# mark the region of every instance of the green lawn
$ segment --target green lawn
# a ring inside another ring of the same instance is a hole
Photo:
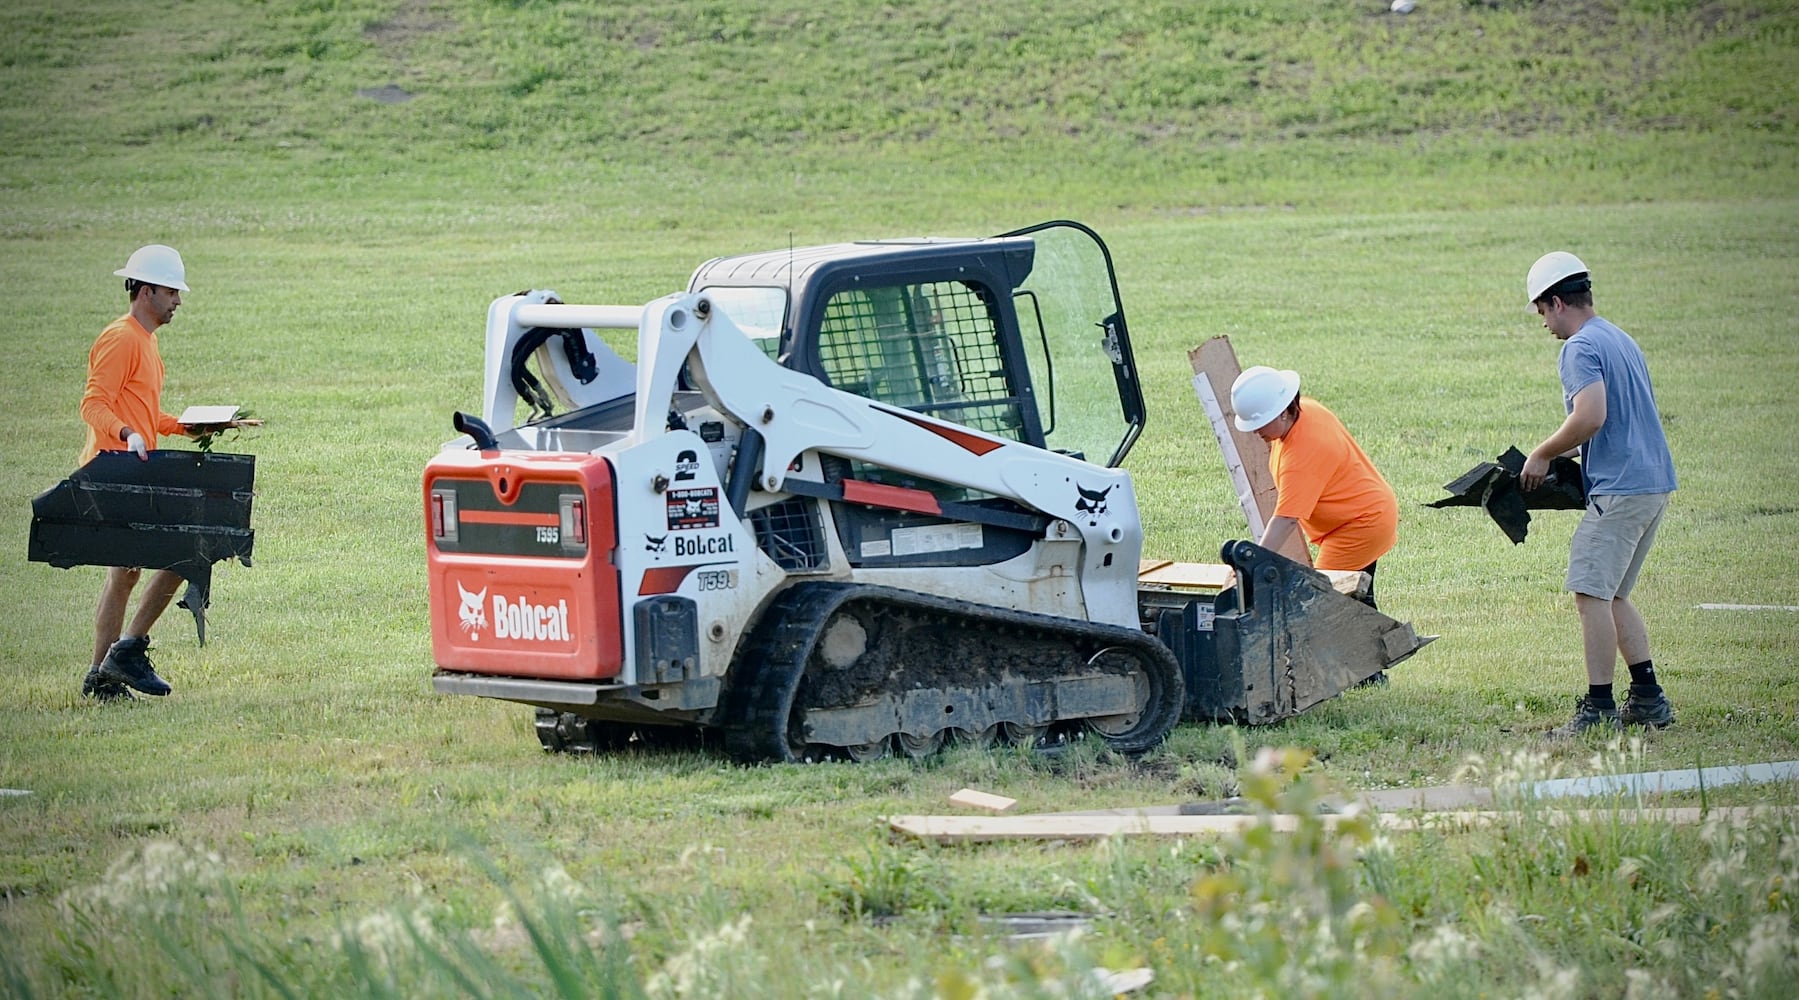
[[[598,4],[536,0],[189,0],[147,16],[139,4],[17,0],[0,21],[0,286],[5,289],[0,543],[14,607],[0,627],[0,787],[31,792],[0,800],[0,994],[29,995],[1099,996],[1082,969],[1151,967],[1154,995],[1787,996],[1799,976],[1794,819],[1685,828],[1631,818],[1561,826],[1537,803],[1489,830],[1421,835],[1308,827],[1301,837],[937,847],[888,837],[881,816],[938,811],[963,786],[1010,795],[1030,813],[1246,796],[1301,809],[1326,786],[1349,790],[1799,758],[1799,613],[1701,611],[1700,603],[1799,605],[1799,348],[1798,6],[1741,2],[1421,2],[1403,19],[1379,3],[1031,3],[969,10],[908,2]],[[1358,691],[1269,730],[1182,726],[1163,749],[1130,763],[1082,746],[1057,761],[960,750],[929,763],[744,769],[701,752],[551,759],[537,752],[528,708],[431,694],[419,476],[457,409],[477,408],[486,304],[521,287],[555,287],[567,301],[634,303],[677,290],[708,256],[874,235],[986,235],[1054,216],[1089,222],[1110,242],[1149,398],[1151,426],[1130,458],[1151,555],[1204,561],[1246,530],[1191,386],[1187,350],[1224,333],[1244,363],[1292,367],[1345,420],[1402,496],[1401,541],[1381,565],[1382,608],[1442,637],[1375,690]],[[237,447],[258,455],[255,566],[219,566],[206,648],[173,610],[155,634],[171,698],[100,708],[78,697],[101,572],[24,562],[28,501],[73,468],[87,346],[126,303],[111,270],[152,240],[180,248],[193,290],[162,337],[169,407],[239,401],[269,421]],[[1472,464],[1542,439],[1561,419],[1555,343],[1522,301],[1530,261],[1559,247],[1592,264],[1600,313],[1637,336],[1649,358],[1682,485],[1637,594],[1679,724],[1636,745],[1544,744],[1582,687],[1577,624],[1561,580],[1575,514],[1540,513],[1518,547],[1475,510],[1422,507]],[[1007,943],[979,915],[1044,909],[1093,915],[1085,937],[1049,950]],[[1304,781],[1284,787],[1253,762],[1282,746],[1312,754]],[[1798,805],[1792,786],[1712,792],[1706,803]],[[414,97],[396,105],[357,95],[392,83]]]

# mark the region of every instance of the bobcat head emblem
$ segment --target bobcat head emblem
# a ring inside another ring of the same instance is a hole
[[[1109,485],[1102,490],[1091,490],[1080,486],[1077,482],[1077,490],[1080,496],[1075,505],[1076,511],[1095,517],[1105,514],[1108,508],[1106,501],[1107,496],[1116,484]]]
[[[488,622],[482,607],[488,590],[484,587],[478,593],[471,593],[457,581],[457,586],[461,599],[459,611],[460,626],[466,632],[478,639],[477,631],[487,628]]]

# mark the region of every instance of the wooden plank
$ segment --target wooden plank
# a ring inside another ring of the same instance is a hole
[[[1010,840],[1061,840],[1084,841],[1126,836],[1194,836],[1238,833],[1264,823],[1276,832],[1289,833],[1298,828],[1298,816],[1279,814],[1263,817],[1244,815],[1065,815],[975,816],[903,815],[885,818],[893,832],[946,843]],[[1545,811],[1537,815],[1548,822],[1655,822],[1688,826],[1713,816],[1736,825],[1748,824],[1758,815],[1795,812],[1799,810],[1744,807],[1704,810],[1694,806],[1635,810]],[[1420,815],[1376,814],[1374,820],[1381,828],[1395,831],[1471,829],[1518,816],[1514,813],[1487,810],[1434,812]],[[1345,817],[1335,814],[1318,817],[1328,829],[1338,825]]]
[[[1188,354],[1194,374],[1195,390],[1208,417],[1251,533],[1251,540],[1259,540],[1274,512],[1276,488],[1269,466],[1269,448],[1259,435],[1237,430],[1233,421],[1234,413],[1230,405],[1230,387],[1242,370],[1227,337],[1219,336],[1206,341]],[[1296,532],[1278,552],[1306,566],[1312,566],[1310,553],[1302,534]]]
[[[968,788],[964,788],[950,796],[949,801],[955,805],[967,807],[985,809],[995,812],[1003,812],[1012,808],[1016,803],[1016,799],[984,792]]]
[[[1219,564],[1180,563],[1165,561],[1144,561],[1138,577],[1141,585],[1179,590],[1216,592],[1230,584],[1232,571],[1229,567]],[[1328,578],[1333,590],[1353,597],[1362,585],[1363,574],[1359,571],[1320,570]]]
[[[1173,589],[1191,589],[1217,591],[1227,585],[1231,571],[1229,567],[1219,564],[1206,564],[1162,562],[1147,571],[1140,571],[1139,584],[1167,587]]]

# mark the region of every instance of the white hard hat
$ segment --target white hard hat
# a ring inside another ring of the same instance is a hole
[[[1527,276],[1527,296],[1529,304],[1533,304],[1554,286],[1566,279],[1587,274],[1590,269],[1574,254],[1564,251],[1554,251],[1541,256],[1531,267]]]
[[[152,244],[141,247],[133,252],[124,267],[115,271],[115,275],[181,291],[189,291],[185,281],[185,269],[179,253],[171,247],[159,244]]]
[[[1231,389],[1231,403],[1235,414],[1234,421],[1240,431],[1253,432],[1266,425],[1279,416],[1298,395],[1300,378],[1297,372],[1290,370],[1276,370],[1267,366],[1254,366],[1243,371],[1235,380]]]

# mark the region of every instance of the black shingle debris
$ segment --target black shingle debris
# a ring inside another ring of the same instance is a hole
[[[1514,446],[1509,448],[1494,462],[1483,462],[1443,487],[1452,495],[1426,505],[1435,508],[1458,506],[1481,506],[1516,545],[1527,537],[1530,520],[1529,510],[1579,510],[1587,506],[1581,466],[1575,459],[1564,457],[1553,458],[1547,478],[1537,489],[1527,492],[1522,489],[1518,476],[1527,457]]]

